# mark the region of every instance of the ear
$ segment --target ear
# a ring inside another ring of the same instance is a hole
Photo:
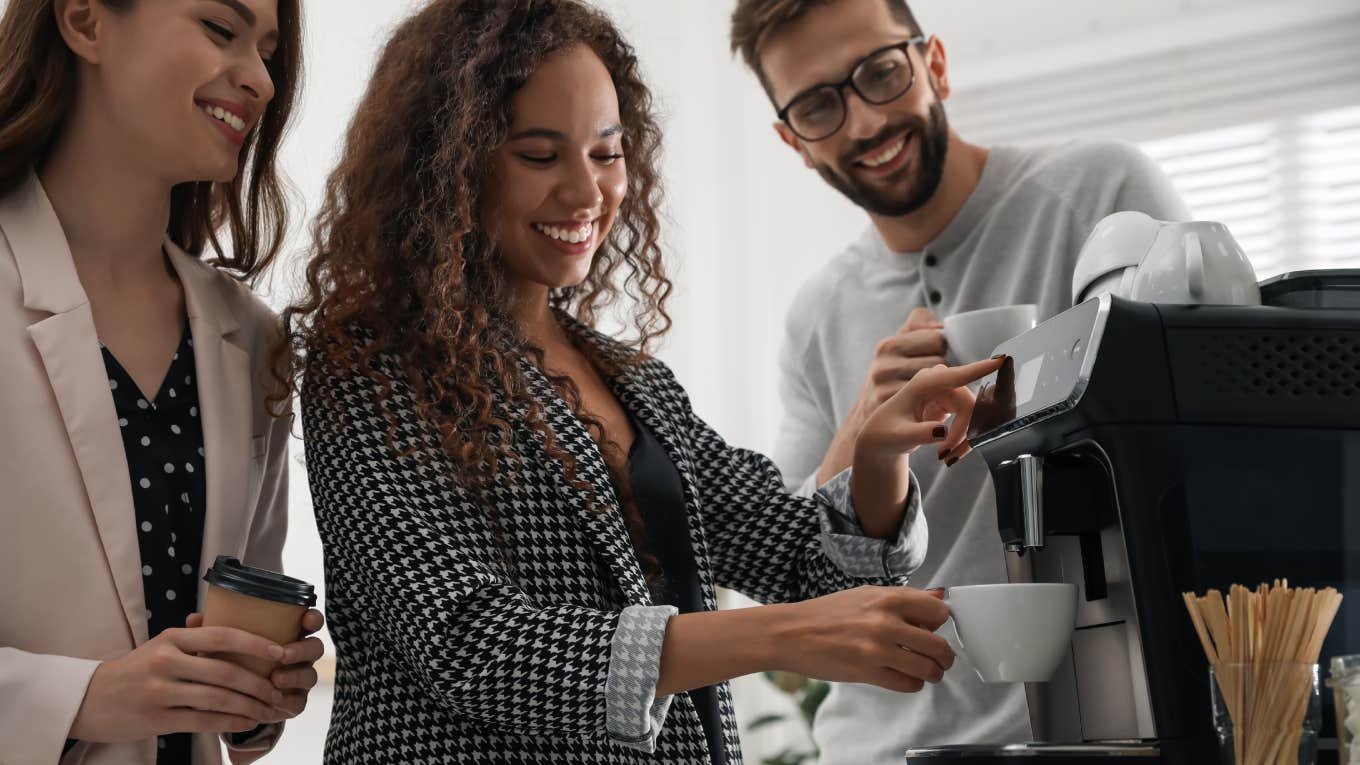
[[[783,142],[801,156],[807,168],[813,168],[814,166],[810,156],[800,140],[784,122],[780,121],[775,121],[773,126]]]
[[[103,5],[95,0],[56,0],[54,4],[55,20],[59,31],[68,48],[78,57],[87,63],[99,64],[99,50],[98,41],[101,17],[106,11]]]
[[[949,97],[951,90],[948,77],[947,60],[947,55],[943,44],[938,37],[932,35],[927,41],[925,47],[925,58],[926,66],[931,83],[939,99],[943,101]]]

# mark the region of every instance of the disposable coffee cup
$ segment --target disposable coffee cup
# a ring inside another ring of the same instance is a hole
[[[950,315],[943,320],[943,333],[947,345],[946,360],[952,366],[960,366],[990,358],[997,346],[1037,326],[1038,310],[1035,304],[1020,304],[994,307]]]
[[[315,587],[307,582],[265,569],[246,566],[233,556],[219,555],[203,579],[208,583],[203,610],[203,626],[226,626],[249,632],[282,645],[296,641],[301,637],[303,616],[316,602]],[[263,677],[271,674],[277,663],[254,656],[223,652],[214,656],[235,663]]]

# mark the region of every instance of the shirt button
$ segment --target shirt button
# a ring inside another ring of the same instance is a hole
[[[929,254],[924,257],[924,262],[927,267],[933,267],[937,265],[938,261],[937,257],[933,254]]]
[[[941,293],[937,290],[932,290],[929,295],[929,299],[932,304],[939,304],[942,299]]]

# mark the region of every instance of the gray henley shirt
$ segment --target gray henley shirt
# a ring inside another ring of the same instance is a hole
[[[1158,166],[1133,146],[1112,142],[1073,142],[1043,147],[992,147],[977,187],[944,232],[919,252],[893,253],[872,226],[803,286],[789,309],[780,357],[783,415],[774,456],[791,490],[810,495],[817,469],[837,429],[857,399],[878,341],[895,334],[914,307],[928,307],[939,317],[987,307],[1023,303],[1037,303],[1041,321],[1071,306],[1070,281],[1080,247],[1098,220],[1115,211],[1139,210],[1164,221],[1189,219],[1188,210]],[[962,655],[942,683],[908,696],[861,684],[836,684],[818,712],[813,734],[822,752],[822,765],[900,765],[906,747],[1030,740],[1022,685],[982,684]],[[913,586],[928,587],[1004,582],[1006,577],[989,474],[980,456],[973,453],[946,471],[929,448],[912,456],[912,468],[922,488],[931,541],[925,562],[912,578]],[[951,625],[940,631],[959,650]]]

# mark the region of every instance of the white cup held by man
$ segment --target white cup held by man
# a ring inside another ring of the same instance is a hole
[[[1038,319],[1037,305],[1022,304],[988,308],[951,315],[943,320],[943,332],[947,345],[946,358],[951,366],[958,366],[990,358],[995,348],[1002,343],[1035,327]]]
[[[1051,678],[1069,647],[1075,624],[1078,588],[1072,583],[1018,583],[963,586],[949,588],[945,597],[962,651],[984,682],[1046,682]]]

